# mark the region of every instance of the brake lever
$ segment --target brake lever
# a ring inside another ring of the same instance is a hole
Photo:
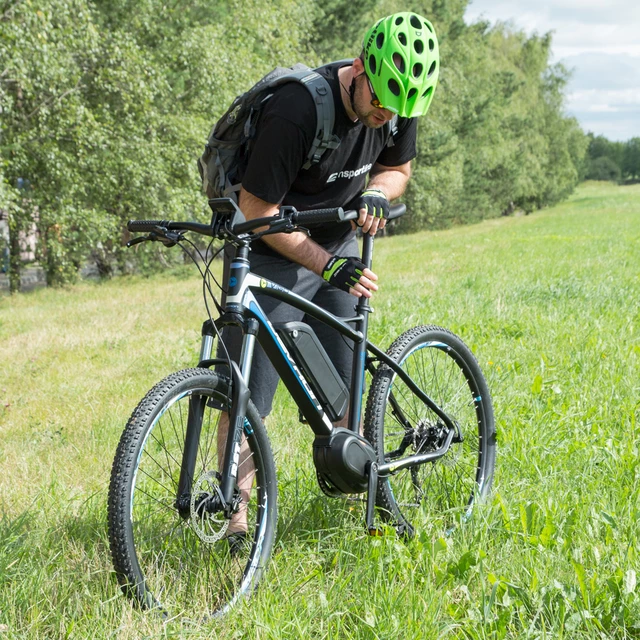
[[[125,246],[128,248],[140,243],[152,239],[148,236],[139,236],[127,242]]]
[[[253,240],[258,239],[264,236],[280,233],[290,234],[296,232],[302,232],[309,236],[311,235],[309,230],[303,227],[301,227],[292,222],[291,217],[287,216],[280,219],[271,224],[271,228],[264,231],[253,234]]]
[[[158,241],[167,247],[172,247],[182,240],[185,235],[181,232],[165,230],[162,235],[161,235],[154,231],[150,232],[148,235],[135,238],[126,243],[126,247],[130,248],[135,245],[147,241]]]
[[[172,247],[176,245],[180,241],[184,238],[184,234],[182,232],[172,231],[166,230],[163,236],[152,238],[159,241],[165,246],[168,247]],[[149,235],[154,235],[153,233]]]

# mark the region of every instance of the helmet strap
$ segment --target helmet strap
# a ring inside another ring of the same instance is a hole
[[[348,90],[349,95],[351,108],[354,113],[356,112],[354,104],[355,93],[356,83],[356,76],[354,76],[349,87],[349,92]]]
[[[356,113],[354,105],[355,89],[355,82],[356,78],[354,76],[348,89],[344,84],[339,80],[341,88],[345,91],[349,98],[351,110],[354,114]],[[359,121],[358,120],[357,115],[355,122]]]

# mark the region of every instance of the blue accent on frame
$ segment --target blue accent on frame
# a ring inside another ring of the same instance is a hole
[[[290,358],[282,348],[280,340],[272,329],[260,307],[254,302],[254,301],[250,301],[249,308],[256,316],[260,322],[267,331],[277,345],[289,367],[296,378],[300,383],[300,385],[309,399],[315,406],[317,402],[309,394],[304,384],[300,380],[300,377],[293,366],[291,365]]]

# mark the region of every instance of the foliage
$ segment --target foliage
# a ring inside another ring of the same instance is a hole
[[[562,116],[562,99],[567,73],[560,65],[549,67],[550,37],[526,36],[501,25],[491,28],[481,22],[466,28],[455,16],[451,24],[435,22],[437,31],[445,34],[441,48],[442,65],[441,80],[430,112],[421,123],[419,137],[419,155],[415,163],[415,181],[409,186],[408,199],[413,216],[403,223],[411,229],[477,221],[518,209],[529,211],[558,202],[570,193],[578,181],[578,166],[584,153],[583,135],[575,120]]]
[[[21,262],[19,258],[20,250],[17,240],[22,227],[22,216],[20,216],[19,201],[19,193],[8,184],[0,171],[0,210],[3,214],[0,218],[6,220],[9,232],[7,239],[4,234],[0,234],[0,268],[8,273],[11,294],[19,291],[20,282]]]
[[[359,53],[364,29],[379,17],[407,7],[396,0],[301,0],[270,0],[176,1],[164,4],[158,0],[4,0],[0,2],[0,108],[2,113],[0,155],[7,185],[26,178],[33,186],[28,207],[17,206],[13,215],[18,229],[30,223],[32,207],[38,208],[39,256],[51,285],[72,281],[81,265],[91,260],[103,276],[153,264],[156,253],[147,248],[125,254],[123,226],[128,218],[181,218],[207,215],[195,163],[210,128],[232,99],[274,66],[302,61],[312,65]],[[468,0],[420,0],[411,6],[432,19],[441,42],[442,78],[430,114],[421,120],[414,174],[406,199],[414,215],[395,230],[410,230],[476,221],[520,208],[529,211],[559,201],[570,193],[578,178],[585,141],[575,121],[562,116],[562,98],[567,76],[563,67],[549,65],[550,36],[528,37],[505,26],[465,25],[463,17]]]
[[[621,175],[621,171],[620,167],[611,157],[603,155],[590,161],[588,174],[587,177],[592,180],[599,180],[617,182],[620,180]]]
[[[640,180],[640,138],[637,137],[630,140],[625,144],[622,163],[621,167],[623,176],[633,180]]]
[[[635,181],[640,179],[640,138],[633,138],[626,142],[610,141],[605,136],[596,136],[589,134],[589,143],[585,163],[584,173],[586,179],[597,180],[605,180],[617,182],[624,181]]]

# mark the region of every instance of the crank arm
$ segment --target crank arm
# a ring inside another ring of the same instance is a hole
[[[367,494],[366,517],[366,526],[368,534],[373,536],[380,535],[380,530],[374,526],[374,522],[375,502],[376,504],[378,477],[378,465],[375,461],[368,464],[368,483]]]

